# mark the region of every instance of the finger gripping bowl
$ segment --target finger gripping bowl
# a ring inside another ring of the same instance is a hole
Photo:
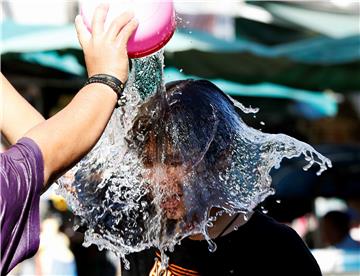
[[[176,25],[174,5],[172,0],[114,0],[110,1],[98,0],[84,0],[80,2],[80,13],[87,28],[91,33],[91,24],[94,12],[97,6],[101,3],[109,3],[109,9],[104,28],[107,29],[115,17],[126,11],[133,11],[135,16],[139,23],[138,27],[129,39],[127,46],[128,56],[131,58],[140,58],[151,54],[162,48],[170,39],[175,31]]]

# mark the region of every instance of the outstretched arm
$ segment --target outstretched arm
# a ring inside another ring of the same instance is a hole
[[[41,114],[24,99],[7,80],[1,72],[1,90],[0,98],[2,114],[0,114],[1,132],[5,137],[7,141],[13,144],[26,133],[32,128],[38,124],[44,121],[44,119]]]
[[[79,91],[73,99],[65,108],[49,119],[41,123],[26,133],[25,136],[34,140],[40,148],[44,159],[44,173],[45,185],[51,182],[81,159],[95,144],[100,137],[110,118],[117,100],[116,94],[111,88],[104,84],[94,83],[86,86]],[[126,47],[128,39],[138,25],[131,14],[125,13],[114,20],[112,24],[105,33],[104,28],[104,22],[107,14],[108,6],[102,5],[96,11],[93,19],[92,34],[89,33],[84,25],[81,17],[76,17],[76,27],[80,43],[83,49],[89,77],[95,74],[110,74],[125,82],[128,75],[128,60]]]

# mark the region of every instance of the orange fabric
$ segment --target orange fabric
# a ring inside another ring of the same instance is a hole
[[[166,270],[161,270],[161,263],[159,258],[157,258],[153,267],[151,271],[150,272],[149,276],[197,276],[201,275],[196,271],[187,269],[174,264],[169,264],[169,265]],[[160,257],[160,254],[156,253],[157,257]]]

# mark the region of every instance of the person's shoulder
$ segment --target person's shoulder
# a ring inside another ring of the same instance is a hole
[[[295,231],[290,227],[283,223],[281,223],[277,221],[271,217],[264,214],[256,210],[248,222],[248,223],[244,225],[252,230],[257,229],[261,231],[265,233],[264,234],[273,236],[274,234],[287,235],[293,236],[294,234],[297,235]]]
[[[11,145],[8,149],[1,153],[2,158],[7,158],[5,157],[14,158],[18,160],[19,160],[30,155],[36,156],[36,158],[42,158],[42,156],[41,151],[39,147],[32,139],[26,137],[22,137],[24,138],[19,139],[15,144]]]
[[[308,251],[307,247],[302,238],[298,235],[296,231],[289,226],[283,223],[277,221],[271,217],[260,212],[256,211],[248,222],[248,223],[244,225],[244,229],[247,233],[251,233],[251,235],[255,235],[260,240],[265,243],[269,245],[276,245],[277,248],[282,248],[285,250],[288,248],[296,249],[300,251]]]
[[[31,139],[27,137],[22,137],[24,138],[19,139],[15,145],[15,146],[20,147],[21,147],[36,154],[41,154],[41,151],[39,147],[34,140]]]
[[[6,180],[6,182],[13,184],[8,187],[11,189],[15,182],[23,187],[27,186],[35,188],[38,193],[43,186],[44,172],[44,165],[42,153],[40,149],[37,145],[32,139],[24,137],[20,139],[17,143],[13,145],[8,149],[5,152],[1,153],[1,165],[0,169],[2,180]]]

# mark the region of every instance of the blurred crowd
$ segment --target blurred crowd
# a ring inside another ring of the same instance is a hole
[[[11,275],[62,275],[73,276],[77,275],[98,276],[139,275],[141,267],[133,267],[128,271],[121,267],[121,261],[112,252],[105,250],[99,251],[96,246],[82,247],[83,237],[82,229],[73,230],[74,217],[68,209],[64,200],[60,197],[52,195],[50,198],[42,200],[41,244],[38,253],[32,258],[18,265],[13,271]],[[318,197],[313,211],[289,221],[283,221],[293,228],[303,239],[311,250],[325,275],[335,273],[358,271],[360,264],[360,212],[359,205],[336,198],[327,199]],[[153,262],[153,255],[144,253],[141,257],[144,264]],[[264,208],[260,208],[263,212],[267,212]]]

